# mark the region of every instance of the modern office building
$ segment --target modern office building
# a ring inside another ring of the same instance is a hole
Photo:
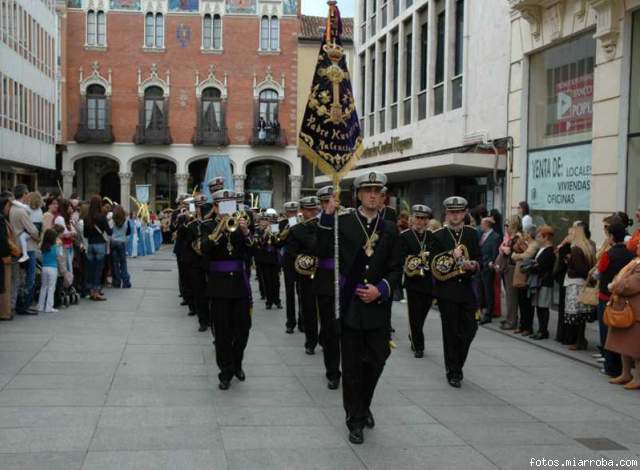
[[[467,0],[358,0],[354,30],[356,54],[352,77],[367,150],[355,169],[345,179],[345,188],[351,179],[374,168],[388,174],[393,203],[402,209],[413,203],[427,203],[440,215],[442,199],[454,193],[468,197],[471,203],[502,207],[505,176],[508,164],[507,99],[509,39],[509,4],[502,0],[471,1]],[[315,183],[323,183],[327,179],[319,177]]]
[[[18,183],[25,183],[32,189],[55,189],[56,147],[55,105],[56,101],[56,49],[57,21],[54,0],[0,0],[0,186],[1,190],[10,189]]]

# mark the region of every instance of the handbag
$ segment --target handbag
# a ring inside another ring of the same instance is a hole
[[[102,236],[105,242],[105,244],[106,254],[109,255],[111,251],[111,241],[109,236],[104,232],[96,225],[95,224],[95,228],[98,233]]]
[[[522,261],[518,261],[515,266],[513,276],[513,280],[512,284],[514,288],[524,288],[528,286],[528,275],[521,270]]]
[[[621,309],[616,307],[616,305],[618,298],[614,296],[608,303],[605,309],[603,320],[606,325],[613,328],[625,329],[631,327],[635,322],[635,314],[628,299],[624,299],[624,303]]]
[[[598,297],[599,289],[596,283],[596,286],[591,286],[587,285],[583,286],[579,293],[578,298],[578,302],[581,304],[594,307],[597,307],[599,301]]]

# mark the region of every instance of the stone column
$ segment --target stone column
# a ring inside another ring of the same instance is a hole
[[[291,201],[299,201],[301,194],[301,189],[303,177],[300,175],[290,175],[289,177],[291,185]]]
[[[187,173],[176,173],[175,176],[177,183],[177,193],[178,197],[179,195],[188,193],[188,182],[190,175]]]
[[[236,193],[245,192],[245,185],[246,175],[242,174],[235,174],[234,176],[233,174],[234,186],[234,190]]]
[[[131,186],[131,182],[133,174],[129,172],[122,172],[118,174],[120,179],[120,204],[126,211],[130,211],[130,202]]]
[[[65,198],[69,198],[73,192],[73,182],[75,174],[75,170],[66,170],[61,172],[63,180],[63,193]]]

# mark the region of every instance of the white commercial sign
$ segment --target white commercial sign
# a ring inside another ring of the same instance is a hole
[[[591,206],[592,147],[590,143],[581,145],[529,152],[528,175],[528,203],[533,210],[553,211],[589,211]]]

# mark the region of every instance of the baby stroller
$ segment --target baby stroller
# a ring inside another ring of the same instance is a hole
[[[72,305],[77,305],[79,301],[79,295],[74,286],[74,275],[70,272],[66,272],[58,281],[62,283],[57,290],[60,292],[60,304],[66,308]]]

